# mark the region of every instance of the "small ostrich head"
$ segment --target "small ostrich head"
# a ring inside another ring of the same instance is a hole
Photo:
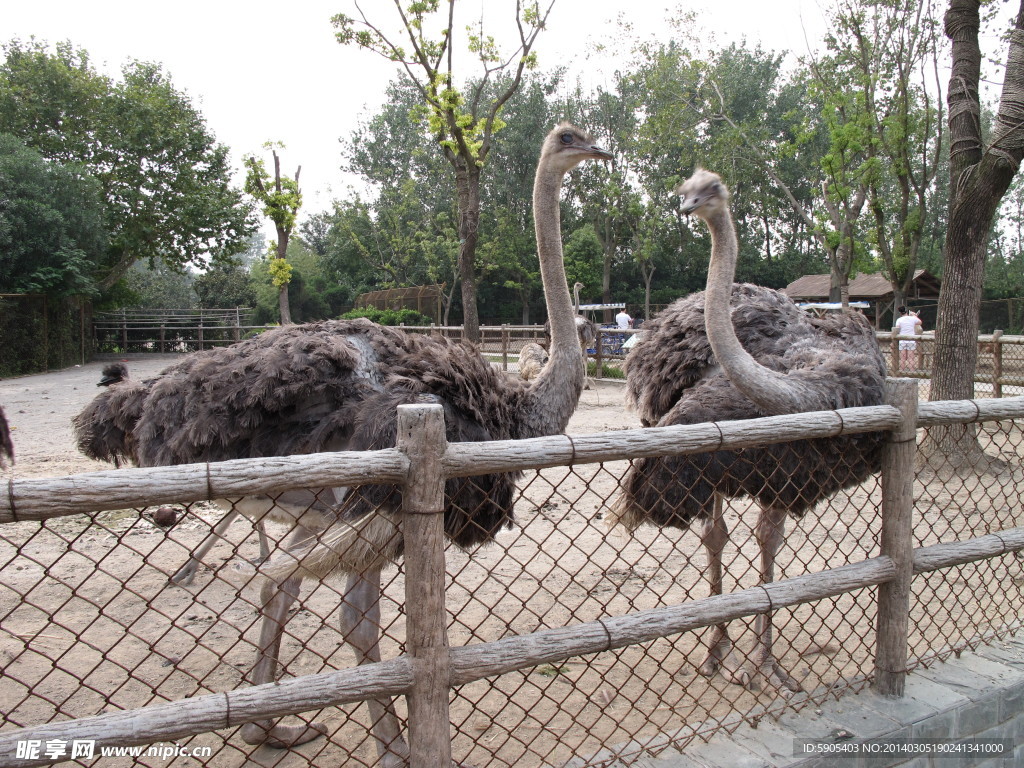
[[[129,378],[127,366],[122,363],[114,363],[106,366],[102,370],[102,377],[96,386],[107,386],[127,380]]]
[[[548,134],[543,146],[541,156],[563,173],[567,172],[584,160],[588,159],[611,160],[613,157],[612,153],[597,146],[592,137],[568,123],[562,122]]]
[[[728,190],[718,175],[698,167],[692,176],[676,188],[676,192],[681,198],[681,211],[687,215],[695,213],[702,218],[707,218],[714,213],[724,210],[728,206],[729,196]]]

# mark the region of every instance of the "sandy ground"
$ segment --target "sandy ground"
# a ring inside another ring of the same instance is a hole
[[[150,510],[124,510],[0,528],[0,706],[2,730],[238,688],[254,659],[258,625],[258,584],[247,561],[258,553],[252,526],[244,519],[233,524],[187,588],[167,581],[223,513],[206,503],[189,505],[169,531],[152,524]],[[518,526],[475,554],[449,551],[449,636],[457,646],[706,596],[705,557],[694,534],[641,528],[635,535],[607,531],[604,518],[627,464],[617,462],[526,473],[516,505]],[[468,684],[452,693],[456,754],[476,767],[559,765],[573,756],[671,731],[684,742],[710,718],[758,717],[787,703],[775,690],[756,692],[698,674],[706,633],[691,634]],[[0,382],[0,401],[12,426],[17,455],[11,478],[56,476],[110,468],[79,455],[71,438],[70,419],[97,391],[101,362],[62,371]],[[873,651],[873,590],[862,591],[776,614],[777,655],[808,691],[861,685]],[[824,503],[793,528],[779,559],[779,578],[876,555],[880,490],[875,480]],[[1002,627],[1021,611],[1019,561],[1003,559],[981,566],[965,580],[928,579],[921,601],[949,607],[943,618],[923,614],[915,653],[964,641],[978,622]],[[373,765],[375,752],[367,734],[365,707],[349,706],[310,714],[329,728],[329,735],[289,752],[245,746],[233,729],[196,737],[187,746],[211,748],[212,759],[174,758],[173,765]],[[919,481],[922,515],[921,544],[1019,524],[1022,481],[1016,471],[991,483],[977,480],[934,489]],[[290,620],[280,659],[286,677],[348,666],[355,662],[336,626],[340,584],[308,585]],[[584,392],[569,433],[610,433],[640,425],[623,404],[621,384],[599,383]],[[753,585],[758,556],[744,502],[727,509],[734,544],[726,552],[726,590]],[[402,653],[404,584],[401,567],[387,571],[381,623],[384,658]],[[1012,429],[992,435],[993,450],[1019,461],[1020,432]],[[175,358],[130,358],[133,376],[152,376]],[[167,759],[109,759],[103,765],[167,765]],[[749,622],[737,622],[732,635],[741,649],[749,642]],[[978,590],[977,584],[1009,584],[1015,589]]]

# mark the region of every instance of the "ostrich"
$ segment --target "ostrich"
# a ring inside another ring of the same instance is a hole
[[[188,356],[153,380],[131,435],[135,462],[148,466],[336,450],[372,450],[395,445],[397,405],[425,401],[443,404],[449,442],[525,438],[562,432],[577,404],[584,376],[562,258],[558,199],[564,175],[585,159],[611,159],[588,135],[563,123],[546,136],[536,174],[533,201],[540,268],[552,331],[550,361],[537,378],[528,383],[501,374],[469,344],[381,327],[363,319],[284,326],[238,344]],[[401,556],[403,544],[397,521],[398,495],[385,485],[310,490],[301,498],[274,498],[279,506],[292,505],[299,517],[282,553],[263,566],[269,577],[262,589],[262,625],[257,663],[247,678],[253,684],[273,682],[285,619],[305,576],[345,572],[348,576],[341,612],[342,631],[360,663],[378,660],[379,603],[382,567]],[[511,523],[515,475],[505,474],[447,481],[445,531],[456,544],[467,549],[485,542]],[[378,751],[385,766],[404,766],[408,750],[390,700],[368,701]],[[244,725],[241,734],[246,743],[285,747],[303,743],[324,733],[321,724],[290,726],[266,721]]]
[[[588,348],[597,339],[597,324],[581,315],[579,311],[580,304],[579,295],[584,285],[577,281],[573,287],[573,297],[574,319],[585,368],[588,355]],[[545,323],[544,332],[546,338],[550,339],[550,320]],[[584,389],[589,389],[589,377],[584,383]],[[534,356],[535,352],[531,351],[529,355]]]
[[[802,311],[780,292],[748,284],[733,284],[738,246],[728,205],[728,191],[717,175],[700,169],[678,189],[685,214],[696,213],[710,228],[712,246],[706,291],[678,300],[645,326],[648,331],[626,359],[627,402],[637,408],[644,426],[686,424],[880,404],[884,401],[885,364],[870,327],[859,314],[840,314],[818,319]],[[753,496],[762,509],[754,532],[760,549],[760,582],[773,581],[775,556],[783,540],[786,514],[799,518],[828,494],[859,483],[879,469],[884,435],[872,434],[811,440],[741,450],[640,460],[628,471],[610,520],[632,530],[644,522],[683,529],[698,519],[701,539],[707,551],[711,594],[722,593],[722,553],[729,536],[722,512],[722,497]],[[799,684],[773,658],[771,615],[758,615],[755,624],[756,643],[748,664],[737,664],[725,624],[712,629],[709,653],[700,670],[709,677],[720,668],[729,681],[757,689],[764,680],[784,693],[800,690]]]
[[[522,379],[526,381],[530,381],[536,378],[548,361],[548,352],[539,344],[535,342],[529,342],[524,344],[520,352],[519,359],[519,374]]]
[[[580,292],[584,286],[581,282],[576,282],[573,287],[573,302],[574,320],[583,356],[586,358],[589,345],[597,339],[597,324],[579,313],[580,302],[579,297]],[[545,337],[550,338],[550,320],[545,323],[544,330]]]
[[[6,460],[10,460],[13,465],[14,462],[14,449],[12,440],[10,435],[10,431],[3,409],[0,407],[0,469],[6,468]]]
[[[597,338],[597,324],[593,321],[580,314],[580,292],[584,286],[581,282],[576,282],[573,287],[575,320],[578,334],[580,341],[583,355],[586,357],[588,348]]]

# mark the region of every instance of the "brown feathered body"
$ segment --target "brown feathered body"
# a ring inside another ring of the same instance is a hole
[[[472,346],[437,336],[414,335],[359,319],[284,326],[236,344],[188,356],[147,382],[122,381],[109,386],[74,421],[80,449],[93,458],[116,461],[127,459],[142,467],[309,453],[327,450],[371,450],[395,446],[397,404],[431,401],[443,404],[449,442],[522,438],[518,414],[526,395],[525,386],[496,371]],[[483,542],[512,520],[514,477],[508,474],[449,481],[446,528],[453,540],[464,548]],[[343,512],[347,519],[357,518],[379,505],[395,491],[392,487],[364,486],[348,499]]]
[[[688,456],[643,459],[636,462],[624,480],[624,491],[617,504],[617,521],[632,529],[647,521],[660,526],[687,527],[693,519],[709,516],[715,491],[728,496],[752,496],[764,505],[783,506],[798,517],[827,495],[861,482],[879,468],[883,436],[874,433]],[[756,361],[767,368],[800,379],[822,395],[805,407],[807,411],[883,404],[886,367],[871,327],[860,314],[838,313],[819,318],[806,313],[777,291],[749,284],[732,285],[731,316],[738,340]],[[706,332],[704,291],[676,301],[645,325],[643,336],[626,358],[627,401],[636,408],[645,427],[757,418],[767,416],[734,386],[717,363]]]

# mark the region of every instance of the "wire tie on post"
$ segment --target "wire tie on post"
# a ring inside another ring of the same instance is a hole
[[[567,434],[563,436],[569,441],[571,449],[571,456],[569,466],[574,466],[576,462],[576,451],[575,444],[572,437]]]
[[[9,504],[13,523],[14,522],[20,522],[15,506],[14,491],[14,478],[8,478],[8,490]]]

